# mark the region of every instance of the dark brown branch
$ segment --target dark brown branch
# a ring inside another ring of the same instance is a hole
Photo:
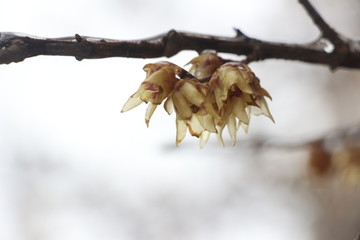
[[[74,56],[77,60],[114,57],[147,58],[170,57],[184,50],[193,50],[199,52],[207,49],[214,50],[218,52],[231,53],[246,56],[245,63],[267,59],[276,59],[295,60],[304,62],[322,64],[327,65],[334,69],[338,67],[355,68],[360,68],[360,43],[343,38],[336,31],[330,27],[313,7],[308,0],[299,0],[322,33],[321,37],[313,43],[300,45],[298,44],[286,44],[263,41],[249,37],[238,29],[235,29],[236,37],[222,37],[183,32],[179,32],[172,30],[167,33],[152,38],[132,41],[121,41],[86,37],[82,37],[77,34],[73,37],[63,38],[40,38],[10,33],[0,33],[0,64],[22,61],[27,58],[40,55]],[[334,45],[333,49],[328,52],[324,46],[324,40]]]
[[[351,41],[347,40],[334,30],[321,16],[310,3],[308,0],[299,0],[299,1],[303,6],[308,13],[311,18],[316,26],[318,27],[322,34],[321,39],[320,37],[321,40],[326,39],[332,44],[333,44],[334,49],[332,51],[334,54],[339,56],[339,62],[347,60],[346,59],[351,51],[351,47],[350,42]],[[331,66],[333,68],[337,66]]]
[[[345,43],[344,41],[334,29],[330,27],[310,3],[308,0],[299,0],[299,1],[303,6],[306,10],[311,18],[315,24],[319,29],[321,31],[323,39],[324,38],[326,38],[336,45],[342,45]]]
[[[248,37],[237,30],[237,37],[221,37],[182,32],[171,30],[168,33],[148,39],[131,41],[119,41],[87,37],[76,36],[67,38],[42,38],[27,36],[11,33],[0,33],[0,64],[5,64],[13,62],[19,62],[27,58],[40,55],[74,56],[77,60],[116,57],[145,58],[170,57],[183,50],[193,50],[200,52],[206,49],[214,50],[218,52],[231,53],[239,55],[249,56],[251,61],[256,61],[266,59],[277,59],[294,60],[311,63],[323,64],[332,67],[360,68],[360,52],[355,46],[352,51],[343,53],[339,52],[327,53],[324,49],[308,44],[301,45],[297,44],[286,44],[263,41]]]

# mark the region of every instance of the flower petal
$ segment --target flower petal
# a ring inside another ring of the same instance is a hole
[[[178,146],[182,141],[185,137],[186,135],[187,127],[184,121],[182,120],[180,120],[176,119],[176,131],[177,129],[176,136],[176,145]]]
[[[139,105],[143,102],[140,98],[141,97],[135,97],[131,96],[124,105],[121,111],[121,112],[125,112],[132,109],[133,108]]]
[[[236,133],[237,129],[236,124],[236,120],[233,114],[232,113],[229,117],[227,124],[227,126],[229,133],[231,137],[233,146],[235,146],[236,140]]]
[[[215,99],[218,109],[222,109],[224,104],[221,95],[222,97],[222,92],[220,88],[217,86],[216,85],[213,89],[214,95],[215,95]]]
[[[244,124],[249,124],[249,118],[245,110],[245,109],[247,105],[240,97],[236,97],[232,99],[233,103],[233,107],[232,111],[235,116],[236,117],[242,122],[246,123]]]
[[[251,116],[250,111],[251,113],[251,109],[250,107],[246,107],[245,110],[247,117],[248,115],[249,123],[247,123],[247,124],[241,121],[238,122],[238,128],[241,128],[239,127],[243,128],[244,132],[247,133],[249,128],[249,125]]]
[[[204,106],[207,113],[211,115],[214,120],[219,121],[221,117],[220,116],[210,101],[208,97],[207,101],[205,101]]]
[[[190,120],[193,113],[187,101],[183,95],[178,91],[174,91],[171,96],[177,115],[180,120]]]
[[[219,66],[223,64],[224,61],[215,53],[209,52],[205,53],[204,53],[193,59],[188,63],[185,65],[192,64],[192,66],[189,71],[192,75],[199,79],[201,79],[209,77],[214,73]]]
[[[204,97],[198,90],[194,85],[189,82],[185,82],[181,88],[180,87],[180,91],[187,101],[197,106],[200,106],[204,101]]]
[[[145,117],[145,122],[147,126],[148,128],[149,126],[149,122],[151,117],[156,109],[158,105],[154,104],[153,104],[150,102],[146,110]]]
[[[204,129],[210,132],[216,133],[216,131],[214,119],[211,115],[207,114],[202,116],[200,115],[196,115],[197,119]]]
[[[210,136],[210,132],[205,130],[201,135],[200,140],[200,148],[203,148],[206,144],[208,141]]]
[[[164,108],[166,112],[170,115],[171,115],[174,109],[173,102],[171,97],[168,97],[166,101],[164,103]]]
[[[257,103],[261,110],[263,115],[267,116],[269,118],[275,123],[275,122],[269,110],[266,100],[262,97],[256,99],[256,103]]]
[[[187,125],[189,129],[189,131],[191,135],[199,138],[204,130],[205,130],[203,126],[202,126],[198,120],[198,118],[193,115],[191,119]]]
[[[272,98],[268,92],[266,92],[268,91],[262,88],[260,90],[261,95],[268,97],[271,101],[272,99]]]
[[[225,126],[226,125],[221,125],[223,126],[217,126],[217,139],[220,144],[224,147],[225,147],[225,145],[222,137],[222,133]]]

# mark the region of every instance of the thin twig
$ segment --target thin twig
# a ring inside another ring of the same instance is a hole
[[[338,62],[331,65],[331,68],[336,68],[339,63],[343,61],[346,61],[347,56],[350,51],[350,42],[352,41],[347,40],[343,37],[330,26],[321,16],[311,4],[308,0],[299,0],[299,1],[303,6],[313,21],[316,26],[318,27],[322,34],[321,38],[318,39],[321,40],[324,38],[328,40],[329,42],[333,44],[334,48],[332,52],[340,57],[338,60]]]
[[[326,38],[335,44],[344,44],[343,38],[342,40],[339,35],[321,16],[310,3],[308,0],[299,0],[299,1],[303,6],[306,10],[311,18],[315,24],[319,29],[321,32],[323,37]]]

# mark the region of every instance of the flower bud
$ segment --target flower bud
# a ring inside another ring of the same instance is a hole
[[[209,78],[216,70],[219,67],[224,63],[224,60],[220,58],[217,54],[209,52],[208,53],[204,53],[195,58],[191,60],[188,64],[192,64],[192,66],[189,71],[192,75],[199,79]]]

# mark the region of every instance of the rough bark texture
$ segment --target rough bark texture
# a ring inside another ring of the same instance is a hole
[[[232,37],[223,37],[184,32],[180,32],[173,30],[161,35],[151,38],[140,40],[128,41],[112,40],[99,38],[85,37],[77,34],[73,37],[61,38],[40,38],[31,36],[12,33],[0,33],[0,64],[5,64],[22,61],[27,58],[42,55],[72,56],[79,60],[114,57],[145,58],[170,57],[184,50],[193,50],[199,52],[207,49],[225,53],[230,53],[245,56],[245,62],[257,61],[267,59],[277,59],[294,60],[311,63],[327,65],[333,69],[339,67],[360,69],[360,42],[347,39],[341,36],[324,21],[308,0],[299,0],[314,22],[321,32],[321,36],[316,40],[308,44],[289,44],[269,42],[252,38],[246,35],[239,30],[235,28],[236,36]]]

